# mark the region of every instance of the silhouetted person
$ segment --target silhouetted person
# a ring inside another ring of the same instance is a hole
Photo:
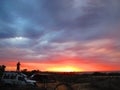
[[[15,71],[20,71],[20,62],[18,62],[17,65],[17,70]]]

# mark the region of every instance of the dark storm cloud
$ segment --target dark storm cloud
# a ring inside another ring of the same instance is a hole
[[[32,28],[28,29],[25,31],[25,35],[27,37],[35,39],[34,38],[40,38],[40,36],[42,36],[45,33],[40,31],[37,31],[38,30],[32,29]],[[31,32],[29,32],[30,30]],[[28,32],[29,32],[29,33]]]
[[[12,20],[10,13],[10,11],[6,9],[5,4],[6,4],[5,0],[1,0],[0,3],[0,21],[2,21],[2,23],[7,22],[11,22]]]
[[[0,30],[0,34],[1,38],[7,38],[15,36],[15,35],[16,34],[16,36],[22,36],[26,37],[26,36],[31,38],[32,37],[38,37],[40,35],[39,32],[41,33],[40,30],[37,30],[33,28],[37,26],[33,26],[36,22],[32,20],[31,21],[32,17],[37,17],[34,15],[38,15],[38,13],[37,13],[38,11],[34,12],[35,8],[34,10],[34,4],[33,6],[26,3],[23,2],[25,1],[13,0],[11,1],[7,0],[3,0],[5,1],[1,1],[0,6],[0,24],[1,22]],[[16,32],[17,32],[17,33],[13,33]],[[30,30],[27,30],[28,29]]]
[[[17,32],[18,32],[16,36],[18,35],[24,36],[24,35],[31,38],[33,37],[38,38],[43,34],[43,30],[41,33],[41,29],[37,29],[34,27],[41,26],[44,28],[44,31],[48,31],[52,30],[57,27],[58,29],[56,30],[59,30],[64,29],[70,31],[68,32],[73,32],[73,30],[77,30],[76,33],[77,34],[78,32],[81,33],[85,31],[87,32],[91,32],[92,30],[93,29],[89,30],[88,28],[96,27],[102,23],[104,23],[107,21],[111,22],[116,18],[118,19],[120,14],[118,12],[120,7],[116,4],[119,3],[120,3],[118,0],[114,1],[110,0],[111,1],[105,0],[104,1],[102,0],[96,1],[92,0],[88,1],[88,0],[83,1],[73,0],[60,0],[62,1],[54,0],[49,1],[47,0],[39,0],[41,1],[36,0],[32,0],[28,2],[28,0],[24,1],[14,0],[11,1],[7,0],[3,0],[5,1],[1,1],[1,4],[0,9],[1,9],[0,13],[1,13],[0,17],[1,21],[5,21],[6,27],[9,24],[16,26],[16,22],[20,22],[18,18],[22,18],[21,23],[18,23],[17,28],[13,27],[14,30],[15,28]],[[24,21],[28,21],[24,24],[26,25],[21,26],[22,23],[24,23]],[[22,27],[23,30],[18,30],[18,28],[20,28]],[[112,12],[114,9],[114,13]],[[94,31],[96,31],[95,28]],[[73,38],[75,36],[74,34]],[[12,29],[11,32],[13,31]]]
[[[9,30],[12,28],[8,28],[4,27],[5,28],[1,28],[0,33],[0,39],[13,37],[17,35],[16,34],[15,31],[11,30],[13,31]]]
[[[63,0],[59,1],[53,0],[49,2],[47,0],[45,3],[47,12],[49,12],[49,13],[52,17],[56,23],[55,25],[60,28],[68,28],[75,27],[76,29],[76,25],[78,27],[82,26],[80,25],[83,24],[81,21],[85,22],[82,20],[78,20],[83,14],[84,12],[82,11],[82,7],[74,7],[74,4],[77,4],[73,2],[75,1],[73,0],[68,1],[70,0]],[[81,6],[82,2],[81,3],[81,4],[78,2]],[[81,23],[81,24],[79,23],[80,21]]]
[[[80,1],[79,0],[78,5],[80,5],[82,6],[78,7],[73,7],[75,3],[76,6],[75,0],[71,0],[71,1],[66,0],[62,1],[64,0],[58,1],[53,0],[50,2],[46,2],[45,4],[47,3],[46,9],[48,10],[49,14],[53,16],[53,19],[55,19],[57,27],[71,28],[73,29],[80,28],[78,29],[83,28],[89,28],[100,24],[110,20],[111,23],[115,18],[118,19],[120,15],[118,8],[120,8],[118,3],[120,3],[120,1],[116,0],[117,1],[105,0],[106,1],[101,0],[97,1],[93,0],[87,1],[89,0],[85,0],[86,2],[84,3]],[[84,4],[82,5],[80,4]],[[114,9],[114,13],[113,11]]]

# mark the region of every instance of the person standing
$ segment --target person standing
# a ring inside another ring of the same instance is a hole
[[[20,65],[21,65],[19,61],[17,64],[17,69],[15,70],[19,72],[20,70]]]

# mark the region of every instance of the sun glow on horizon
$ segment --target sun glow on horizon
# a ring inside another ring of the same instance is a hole
[[[84,64],[78,64],[80,65],[76,64],[71,65],[73,64],[68,65],[67,63],[62,64],[64,63],[60,64],[56,63],[52,64],[54,63],[40,63],[26,62],[22,62],[21,65],[20,69],[21,71],[25,69],[27,69],[27,71],[37,70],[41,71],[45,72],[43,71],[54,72],[78,72],[93,71],[110,71],[117,70],[117,67],[113,67],[102,64],[92,64],[90,65],[91,64],[86,64],[82,63]],[[9,71],[16,71],[16,62],[5,62],[2,64],[6,66],[6,70]]]
[[[57,67],[49,68],[48,71],[57,72],[72,72],[85,71],[82,69],[70,66],[65,66],[63,67]]]

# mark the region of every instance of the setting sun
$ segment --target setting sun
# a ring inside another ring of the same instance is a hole
[[[84,71],[81,69],[70,66],[65,66],[63,67],[55,67],[48,69],[48,71],[59,72],[73,72]]]

